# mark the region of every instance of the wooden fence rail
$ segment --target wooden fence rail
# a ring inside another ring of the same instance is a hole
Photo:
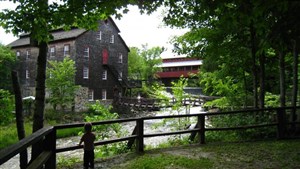
[[[95,142],[95,146],[109,144],[124,141],[128,141],[128,146],[131,146],[135,140],[136,146],[136,152],[144,152],[144,138],[190,133],[191,133],[190,139],[194,139],[197,134],[200,145],[205,143],[205,131],[215,131],[236,130],[267,127],[277,127],[277,138],[282,139],[286,137],[286,132],[287,126],[300,124],[300,122],[288,122],[286,116],[286,111],[291,110],[299,109],[300,107],[293,107],[275,108],[251,110],[230,111],[226,112],[207,113],[189,114],[160,116],[148,117],[134,118],[110,120],[97,122],[92,122],[93,125],[99,125],[119,123],[130,122],[136,122],[136,126],[133,130],[132,135],[120,138],[99,141]],[[31,159],[31,161],[27,168],[30,169],[35,169],[43,167],[47,169],[56,169],[56,153],[80,149],[84,146],[73,146],[61,148],[56,148],[56,134],[57,130],[79,127],[83,127],[85,123],[76,123],[74,124],[70,124],[58,125],[41,129],[29,136],[23,139],[17,143],[0,151],[0,165],[1,165],[30,146],[42,140],[43,151],[40,154],[36,159]],[[243,126],[213,128],[204,126],[206,118],[214,117],[220,117],[225,115],[242,114],[255,114],[259,117],[267,113],[271,113],[275,118],[275,120],[258,124]],[[157,133],[144,133],[144,122],[148,120],[176,118],[185,118],[188,117],[197,117],[197,123],[194,129]]]

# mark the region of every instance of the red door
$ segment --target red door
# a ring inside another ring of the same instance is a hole
[[[103,49],[102,53],[103,61],[103,65],[107,65],[108,61],[108,53],[107,49]]]

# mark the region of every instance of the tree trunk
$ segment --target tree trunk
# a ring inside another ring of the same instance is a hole
[[[259,79],[260,85],[260,94],[259,98],[260,102],[259,108],[264,108],[265,106],[265,61],[266,57],[264,52],[260,55],[259,59],[260,63],[260,81]]]
[[[17,71],[13,71],[11,72],[12,78],[13,88],[15,96],[15,100],[16,116],[16,121],[18,137],[19,140],[25,138],[24,120],[23,111],[22,97],[19,83]],[[20,153],[20,167],[21,169],[25,169],[27,166],[28,160],[27,149],[26,149]]]
[[[284,55],[283,51],[279,51],[279,63],[280,79],[280,107],[285,107],[286,105],[286,96],[285,79],[285,62],[284,58],[285,54]]]
[[[40,129],[43,128],[44,121],[44,117],[45,97],[45,87],[46,71],[47,51],[47,43],[45,42],[40,42],[38,46],[39,50],[39,54],[37,60],[37,67],[36,86],[36,94],[35,107],[33,121],[33,130],[31,131],[35,132]],[[40,141],[32,146],[32,159],[36,158],[41,152],[42,150],[42,146]]]
[[[292,101],[292,107],[296,107],[297,105],[297,101],[298,85],[298,55],[297,42],[295,39],[293,46],[293,62],[293,78]],[[292,109],[292,122],[295,122],[297,118],[296,109]],[[296,125],[293,124],[292,127],[292,129],[294,132]]]
[[[256,64],[256,54],[257,50],[256,39],[256,33],[254,29],[253,23],[252,22],[250,26],[251,40],[251,50],[252,62],[252,66],[253,82],[253,97],[254,95],[253,103],[254,108],[258,108],[258,93],[257,86],[258,76]]]

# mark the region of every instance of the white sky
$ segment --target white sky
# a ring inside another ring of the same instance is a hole
[[[145,14],[141,15],[138,10],[137,6],[132,6],[127,14],[124,14],[120,20],[114,19],[116,24],[120,30],[120,34],[126,43],[130,47],[136,47],[140,48],[147,43],[150,48],[153,47],[158,46],[167,48],[167,51],[162,54],[162,57],[166,58],[167,57],[173,57],[178,55],[171,52],[173,45],[168,43],[171,37],[175,35],[180,35],[187,31],[186,30],[172,29],[163,25],[162,21],[161,10],[155,12],[149,16]],[[0,43],[7,45],[18,38],[10,34],[6,34],[4,30],[0,27]],[[7,1],[0,1],[0,10],[7,8],[13,8],[14,6],[11,2]]]

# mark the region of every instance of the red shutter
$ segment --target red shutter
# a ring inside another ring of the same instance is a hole
[[[107,49],[103,49],[102,53],[103,61],[103,65],[107,65],[108,61],[108,53]]]

